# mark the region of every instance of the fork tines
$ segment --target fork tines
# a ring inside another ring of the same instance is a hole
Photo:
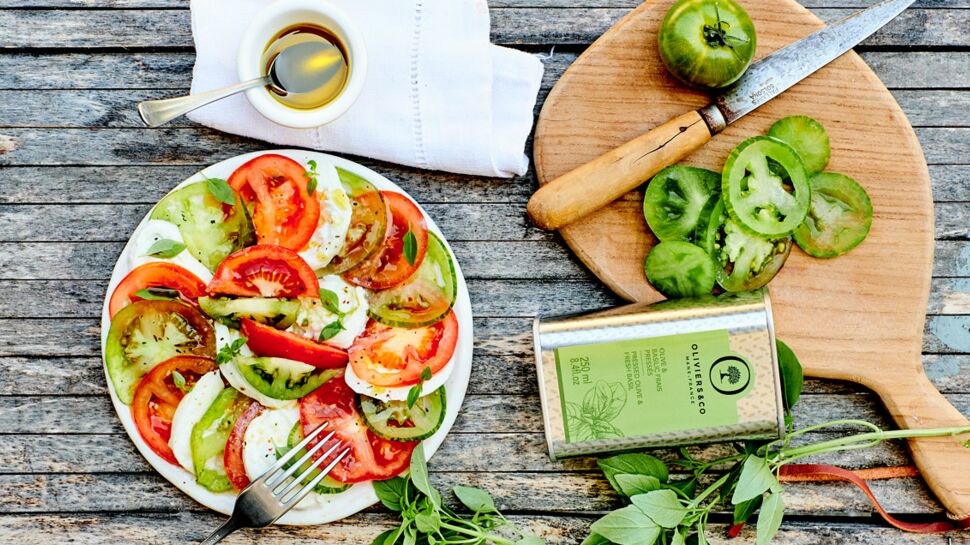
[[[345,445],[343,441],[338,441],[297,475],[293,475],[298,471],[334,437],[336,431],[331,431],[306,452],[294,463],[287,468],[284,468],[295,456],[315,439],[319,437],[328,426],[328,422],[324,422],[309,434],[298,444],[281,457],[276,463],[253,483],[265,486],[276,500],[287,510],[312,491],[349,452],[347,447],[334,458],[307,484],[292,494],[293,490],[301,484],[335,452]]]

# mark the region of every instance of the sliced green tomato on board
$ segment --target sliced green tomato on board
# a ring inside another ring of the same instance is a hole
[[[791,237],[772,240],[751,233],[739,227],[738,223],[726,213],[723,202],[719,202],[712,213],[704,243],[704,247],[709,255],[713,258],[716,266],[716,282],[727,291],[732,292],[753,290],[764,286],[776,275],[786,261],[791,249]]]
[[[206,315],[230,327],[240,328],[240,319],[247,318],[280,329],[285,329],[294,323],[301,308],[300,300],[292,299],[256,297],[232,298],[203,296],[198,299],[199,306]]]
[[[313,491],[319,494],[335,494],[348,489],[352,485],[339,482],[327,476],[325,477],[315,486]],[[292,429],[289,435],[286,447],[277,449],[277,458],[280,458],[299,444],[304,438],[301,422],[297,422]],[[305,479],[303,485],[307,484],[320,474],[321,469],[317,468],[312,471]],[[305,450],[301,450],[289,462],[285,464],[286,469],[290,467],[305,454]],[[301,473],[307,469],[312,462],[307,461],[298,473]]]
[[[833,173],[821,173],[811,178],[812,195],[810,211],[804,222],[793,233],[795,241],[803,251],[812,256],[822,258],[829,258],[842,255],[860,244],[867,236],[871,227],[873,214],[872,204],[864,188],[849,176]]]
[[[404,283],[389,289],[370,293],[368,300],[370,316],[377,321],[389,326],[410,328],[434,324],[448,314],[455,302],[457,295],[457,277],[456,270],[449,251],[440,238],[433,232],[429,232],[428,248],[426,256],[418,270]]]
[[[238,356],[234,361],[242,375],[248,383],[261,393],[271,398],[283,400],[293,400],[298,399],[308,394],[330,379],[341,373],[342,369],[320,369],[311,365],[289,359],[274,357],[258,357]]]
[[[358,396],[359,409],[367,425],[374,433],[383,438],[394,441],[413,441],[426,439],[434,434],[440,427],[446,415],[446,396],[444,387],[442,386],[430,394],[420,397],[412,407],[408,407],[407,401],[384,401],[365,396]]]
[[[337,255],[333,257],[327,266],[318,271],[318,275],[341,274],[360,264],[378,249],[384,240],[390,220],[388,208],[378,188],[362,177],[344,169],[336,167],[342,185],[351,203],[352,213],[350,224],[343,247]]]
[[[215,334],[207,320],[193,307],[180,301],[160,300],[143,300],[131,304],[121,309],[113,318],[106,341],[105,352],[106,367],[118,398],[127,405],[131,404],[135,390],[141,378],[157,365],[172,357],[180,355],[193,355],[215,358]]]
[[[224,452],[229,436],[237,418],[248,408],[252,401],[232,388],[224,388],[191,431],[190,445],[197,482],[210,491],[222,492],[234,489],[226,474],[224,462]]]
[[[230,254],[242,248],[256,243],[255,231],[247,211],[240,198],[234,193],[235,205],[231,206],[223,203],[210,194],[206,182],[197,182],[179,189],[163,198],[152,211],[151,218],[168,221],[177,225],[184,241],[190,253],[212,272]]]
[[[695,297],[711,293],[715,283],[715,264],[705,250],[691,243],[680,241],[661,242],[653,247],[647,257],[644,269],[648,280],[653,287],[669,298]]]
[[[823,171],[829,162],[831,151],[829,138],[823,126],[815,119],[805,116],[789,116],[779,120],[772,125],[768,132],[768,136],[782,141],[792,147],[801,158],[808,174],[812,175]]]
[[[645,192],[643,208],[645,218],[651,230],[660,241],[682,241],[689,242],[693,240],[695,230],[705,213],[709,213],[720,194],[721,174],[701,168],[682,166],[672,166],[661,171],[649,183]]]
[[[754,234],[770,238],[779,238],[788,235],[803,222],[809,208],[811,191],[806,171],[801,159],[791,146],[773,138],[762,136],[756,136],[741,143],[729,155],[722,174],[722,198],[729,214],[744,228]]]

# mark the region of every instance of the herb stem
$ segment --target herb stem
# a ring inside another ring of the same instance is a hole
[[[448,529],[466,536],[472,536],[477,539],[472,541],[482,540],[489,541],[498,545],[515,545],[514,541],[496,535],[470,529],[465,527],[454,525],[444,521],[440,524],[442,528]]]
[[[715,492],[728,481],[731,474],[727,473],[723,475],[706,489],[689,504],[687,508],[695,508],[699,505],[709,496]]]
[[[796,459],[816,454],[859,448],[865,448],[879,443],[886,440],[925,437],[952,436],[970,433],[970,426],[922,429],[905,429],[864,433],[802,446],[793,449],[779,451],[775,462],[778,466],[791,462]],[[864,443],[864,445],[857,445],[857,443]]]

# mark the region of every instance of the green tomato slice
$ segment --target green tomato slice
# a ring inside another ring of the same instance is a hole
[[[239,319],[246,318],[281,329],[285,329],[294,323],[301,308],[301,301],[293,299],[271,298],[256,297],[232,299],[228,298],[203,296],[198,299],[199,306],[205,314],[225,325],[238,329],[240,325]]]
[[[234,361],[242,375],[248,383],[261,393],[271,398],[283,400],[292,400],[301,398],[308,394],[330,379],[341,373],[343,369],[319,369],[311,365],[289,359],[272,357],[258,357],[238,356]]]
[[[349,228],[341,251],[322,269],[318,271],[318,275],[342,274],[365,260],[379,248],[384,241],[386,231],[391,219],[388,208],[378,188],[363,177],[336,166],[341,183],[351,202],[352,214]]]
[[[804,165],[795,150],[787,144],[769,137],[757,136],[744,141],[733,150],[727,159],[722,176],[722,197],[727,211],[741,226],[754,234],[770,238],[779,238],[788,235],[802,223],[809,209],[811,191]]]
[[[812,175],[823,171],[830,158],[830,140],[823,126],[815,119],[805,116],[790,116],[781,119],[774,123],[767,133],[769,137],[775,138],[791,146],[797,153],[802,160],[808,174]]]
[[[791,237],[772,240],[751,233],[741,228],[736,221],[727,214],[722,200],[713,210],[704,244],[708,254],[712,256],[716,265],[716,281],[724,290],[731,292],[746,291],[760,288],[767,284],[778,272],[786,261],[791,249]]]
[[[151,219],[165,220],[177,225],[186,246],[192,255],[211,271],[215,271],[216,267],[230,254],[242,248],[256,243],[256,236],[249,214],[238,195],[233,193],[236,203],[232,206],[224,204],[211,195],[205,182],[198,182],[186,186],[164,197],[153,209]]]
[[[374,320],[390,326],[412,328],[434,324],[448,314],[455,302],[457,295],[457,274],[450,252],[438,236],[434,233],[429,231],[427,255],[416,272],[404,283],[386,290],[371,292],[368,297],[369,314]]]
[[[315,487],[313,491],[320,494],[333,494],[341,492],[350,488],[350,484],[342,483],[326,475]],[[292,429],[288,437],[286,448],[277,448],[277,460],[283,456],[297,445],[304,439],[301,422],[297,422]],[[284,468],[289,468],[305,454],[305,450],[300,450],[291,460],[284,464]],[[317,468],[312,471],[304,480],[302,484],[307,484],[320,474],[321,469]],[[297,473],[303,473],[308,469],[312,462],[308,461],[304,465]]]
[[[445,418],[446,412],[446,396],[444,387],[442,386],[430,394],[420,397],[410,409],[406,401],[384,401],[365,396],[358,396],[358,405],[368,427],[376,434],[385,439],[395,441],[414,441],[426,439],[431,436],[439,429]]]
[[[177,355],[194,355],[215,358],[215,333],[205,318],[193,307],[180,301],[160,300],[143,300],[131,304],[121,309],[113,318],[106,341],[105,352],[106,367],[118,398],[127,405],[131,404],[135,390],[142,377],[158,364]]]
[[[839,256],[858,246],[867,236],[872,224],[873,208],[869,197],[864,188],[850,177],[835,173],[821,173],[811,178],[812,196],[810,210],[804,222],[792,233],[796,242],[803,251],[812,256],[822,258],[829,258]]]
[[[648,254],[645,264],[645,273],[652,286],[669,298],[695,297],[711,293],[715,283],[715,264],[705,250],[691,243],[679,241],[658,243]]]
[[[234,489],[227,476],[224,464],[224,452],[229,436],[237,418],[248,408],[252,401],[232,388],[224,388],[191,431],[190,445],[197,482],[208,490],[215,492],[224,492]]]
[[[712,207],[719,197],[721,180],[721,174],[706,169],[684,166],[672,166],[661,171],[649,183],[645,192],[643,208],[645,218],[651,230],[660,241],[693,241],[694,232],[705,213],[709,214]]]

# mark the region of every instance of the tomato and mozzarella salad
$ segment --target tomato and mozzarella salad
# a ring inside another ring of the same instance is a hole
[[[355,483],[393,478],[407,468],[415,445],[437,432],[446,416],[445,382],[451,374],[460,326],[453,308],[459,282],[450,251],[433,231],[419,208],[402,193],[380,190],[365,178],[329,164],[301,163],[282,155],[264,153],[241,165],[225,180],[210,178],[180,187],[159,202],[133,236],[125,263],[129,269],[108,299],[109,328],[104,347],[106,368],[116,397],[129,408],[140,438],[162,459],[187,471],[204,488],[215,493],[240,491],[324,421],[351,451],[298,507],[318,506],[323,495],[341,492]]]

